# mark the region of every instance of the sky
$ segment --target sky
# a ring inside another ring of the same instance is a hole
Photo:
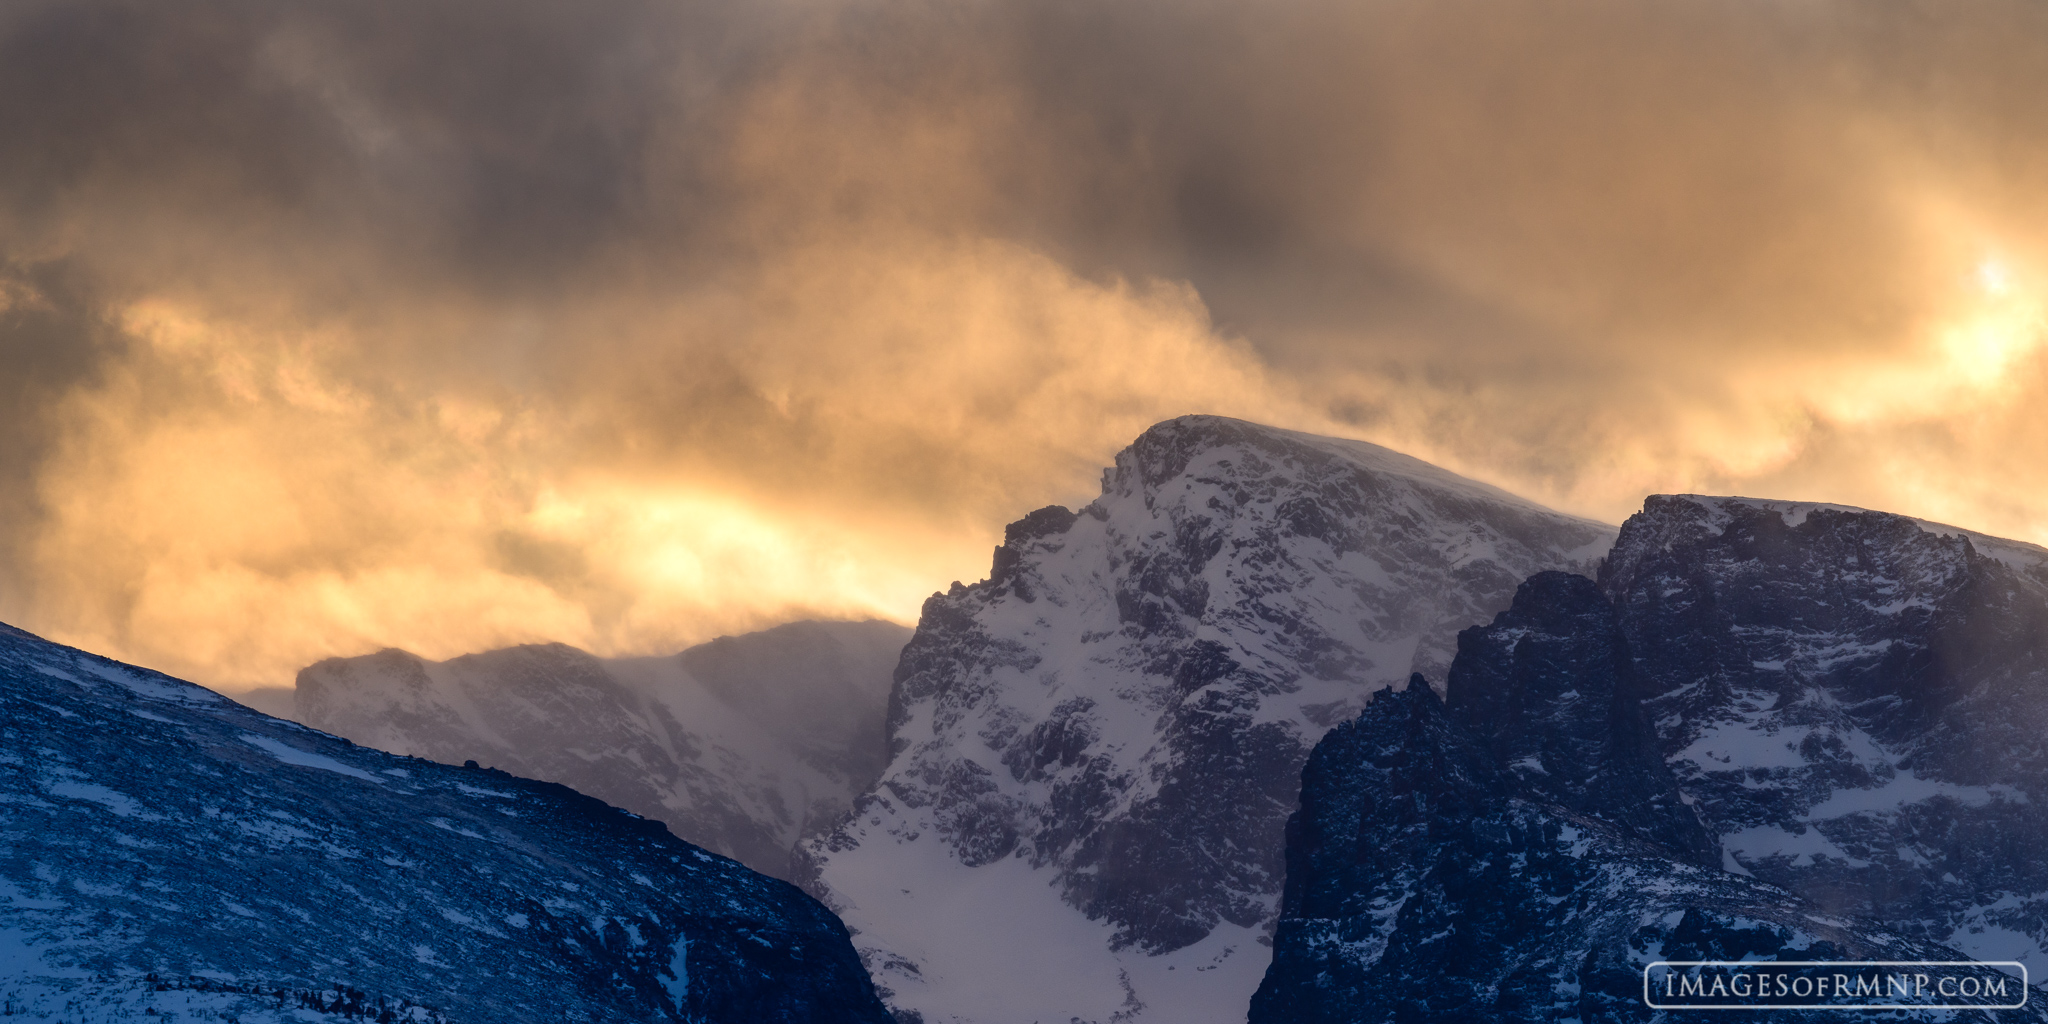
[[[654,653],[799,617],[914,619],[931,591],[983,577],[1003,524],[1047,503],[1085,504],[1117,450],[1159,419],[1208,412],[1378,442],[1568,511],[1618,524],[1651,492],[1704,492],[1842,502],[2048,543],[2048,118],[2048,5],[1954,0],[1477,3],[1460,0],[787,0],[570,3],[12,0],[0,21],[0,622],[232,691],[285,683],[311,661],[398,646],[432,658],[549,639],[607,654]]]

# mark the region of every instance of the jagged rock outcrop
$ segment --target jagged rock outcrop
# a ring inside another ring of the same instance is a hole
[[[1644,839],[1643,829],[1601,815],[1626,807],[1611,802],[1588,813],[1553,802],[1554,792],[1490,753],[1483,738],[1454,719],[1429,687],[1417,683],[1400,692],[1384,691],[1359,718],[1334,730],[1318,745],[1305,770],[1301,810],[1289,821],[1287,888],[1271,966],[1251,1005],[1250,1024],[1324,1024],[1650,1021],[1659,1017],[1644,1001],[1644,966],[1659,960],[1873,960],[1954,959],[1951,952],[1880,930],[1854,930],[1792,894],[1748,877],[1697,865],[1682,851]],[[2001,1019],[2042,1019],[2037,1011]],[[1978,1014],[1958,1014],[1945,1019],[1983,1020]]]
[[[1238,1020],[1263,971],[1282,882],[1284,821],[1297,804],[1300,768],[1318,737],[1359,710],[1373,690],[1448,668],[1457,631],[1506,607],[1519,581],[1544,568],[1588,568],[1612,540],[1612,528],[1567,516],[1373,445],[1308,435],[1214,417],[1183,417],[1148,429],[1105,474],[1102,496],[1080,511],[1046,507],[1011,525],[986,581],[931,598],[899,666],[889,714],[894,759],[845,825],[806,846],[814,871],[805,883],[843,914],[889,1002],[905,1020],[1003,1022],[1020,1020],[1200,1022]]]
[[[385,753],[253,712],[200,687],[0,627],[0,973],[0,998],[9,1014],[77,1021],[158,1021],[166,1011],[244,1021],[384,1019],[516,1024],[533,1021],[801,1021],[881,1024],[888,1020],[837,918],[794,887],[678,840],[663,827],[558,785]]]
[[[1359,717],[1325,736],[1304,769],[1301,808],[1288,823],[1288,879],[1272,964],[1251,1006],[1252,1024],[1408,1022],[1649,1021],[1643,969],[1659,960],[1961,960],[1961,953],[1873,922],[1845,920],[1793,892],[1720,867],[1720,844],[1685,802],[1642,711],[1647,680],[1637,674],[1618,616],[1590,579],[1551,571],[1523,583],[1510,610],[1462,634],[1445,701],[1420,682],[1381,693]],[[1996,1019],[2042,1020],[2039,1006]],[[1993,1019],[1971,1011],[1947,1019]]]
[[[1513,605],[1488,624],[1462,631],[1446,689],[1447,711],[1527,796],[1614,823],[1700,867],[1720,867],[1720,843],[1683,802],[1642,706],[1649,684],[1638,672],[1614,610],[1590,578],[1554,570],[1535,575],[1518,587]]]
[[[1727,866],[1800,893],[1835,915],[1877,923],[1987,959],[2021,959],[2048,975],[2048,752],[2048,550],[1880,512],[1825,505],[1680,495],[1652,497],[1626,524],[1601,574],[1651,691],[1646,704],[1680,785],[1724,844]]]
[[[1554,574],[1531,578],[1508,613],[1462,635],[1444,710],[1417,689],[1384,696],[1321,745],[1306,771],[1301,813],[1290,823],[1288,890],[1273,965],[1254,1005],[1254,1021],[1645,1019],[1639,968],[1650,959],[1780,957],[2020,961],[2038,968],[2048,955],[2048,550],[1875,511],[1758,499],[1654,496],[1625,525],[1594,586]],[[1724,933],[1706,954],[1686,928]],[[1997,1019],[2041,1019],[2040,1003]]]
[[[888,758],[884,724],[891,674],[910,631],[891,622],[797,622],[702,644],[671,657],[602,659],[562,644],[529,645],[433,662],[399,650],[323,661],[300,672],[296,692],[296,720],[370,746],[458,765],[470,759],[524,776],[558,782],[669,825],[676,834],[778,877],[788,877],[790,852],[801,837],[836,822],[879,775]]]

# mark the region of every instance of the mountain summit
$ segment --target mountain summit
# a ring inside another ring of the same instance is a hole
[[[1117,457],[1098,499],[1081,510],[1046,507],[1010,525],[987,580],[931,597],[897,671],[889,718],[893,760],[842,827],[808,845],[810,887],[846,918],[879,985],[902,1019],[941,1022],[1151,1020],[1176,1024],[1240,1020],[1269,959],[1265,941],[1281,898],[1284,822],[1296,806],[1302,766],[1318,737],[1360,710],[1375,690],[1448,670],[1459,630],[1505,609],[1522,579],[1545,568],[1588,571],[1614,538],[1614,528],[1561,514],[1382,447],[1198,415],[1157,424]]]

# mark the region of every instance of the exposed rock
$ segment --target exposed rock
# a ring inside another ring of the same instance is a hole
[[[1696,865],[1681,851],[1642,839],[1639,829],[1553,803],[1551,788],[1497,760],[1481,737],[1454,720],[1428,686],[1383,692],[1357,720],[1335,729],[1318,745],[1305,770],[1301,810],[1289,822],[1287,888],[1271,966],[1251,1005],[1251,1024],[1365,1024],[1413,1022],[1650,1021],[1642,968],[1658,960],[1870,960],[1957,959],[1953,952],[1876,929],[1855,930],[1792,894],[1748,877]],[[2037,1010],[2000,1019],[2042,1019]],[[1983,1020],[1984,1016],[1960,1013],[1946,1019]]]
[[[1529,796],[1616,824],[1637,838],[1662,845],[1699,867],[1720,867],[1720,843],[1682,801],[1672,773],[1663,760],[1641,703],[1647,690],[1613,610],[1590,578],[1556,571],[1537,574],[1521,585],[1511,608],[1497,615],[1491,624],[1461,632],[1446,695],[1448,711]]]
[[[1585,581],[1549,574],[1530,579],[1507,614],[1462,635],[1445,712],[1419,687],[1379,697],[1360,719],[1325,738],[1306,771],[1301,811],[1290,823],[1288,890],[1273,963],[1254,1006],[1253,1021],[1647,1020],[1638,970],[1652,959],[1975,959],[2048,963],[2048,550],[1874,511],[1752,499],[1654,496],[1625,525],[1599,576],[1606,605]],[[1647,719],[1665,773],[1642,757]],[[2040,1002],[1997,1019],[2043,1019]]]
[[[2048,976],[2048,564],[2044,549],[1881,512],[1755,499],[1655,496],[1627,522],[1600,579],[1613,598],[1652,695],[1647,703],[1665,754],[1688,796],[1723,841],[1728,865],[1802,894],[1836,915],[1874,922],[1987,959],[2021,959]]]

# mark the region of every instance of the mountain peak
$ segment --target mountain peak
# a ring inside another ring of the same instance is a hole
[[[1189,463],[1200,453],[1217,449],[1239,448],[1281,461],[1294,460],[1315,464],[1328,460],[1340,460],[1348,469],[1409,480],[1447,494],[1535,510],[1554,518],[1561,514],[1501,488],[1468,478],[1423,460],[1370,442],[1313,434],[1221,416],[1203,414],[1178,417],[1151,426],[1117,457],[1115,467],[1105,472],[1104,497],[1148,486],[1155,487],[1185,474]]]
[[[1357,718],[1331,731],[1317,744],[1303,772],[1300,808],[1288,821],[1286,896],[1269,969],[1250,1005],[1251,1024],[1420,1021],[1507,1022],[1645,1019],[1644,967],[1657,960],[1936,959],[1951,952],[1821,914],[1821,907],[1757,880],[1704,864],[1700,824],[1657,813],[1655,802],[1684,815],[1673,779],[1645,737],[1636,697],[1614,684],[1625,658],[1611,608],[1587,580],[1545,572],[1523,587],[1512,610],[1461,636],[1450,698],[1441,703],[1421,685],[1379,694]],[[1560,778],[1578,757],[1577,780]]]
[[[1657,494],[1646,497],[1642,511],[1630,517],[1624,525],[1622,543],[1663,544],[1717,535],[1736,523],[1754,525],[1769,520],[1788,529],[1802,528],[1811,516],[1819,515],[1824,522],[1893,522],[1909,525],[1932,536],[1960,539],[1976,552],[2048,582],[2048,547],[1900,514],[1834,503],[1694,494]]]
[[[2048,691],[2048,573],[2041,548],[1889,513],[1836,505],[1690,495],[1659,495],[1625,523],[1599,580],[1618,613],[1651,695],[1645,702],[1663,752],[1694,807],[1723,839],[1725,863],[1839,910],[1992,959],[2040,961],[2048,955],[2048,871],[2035,856],[1983,857],[1979,850],[2035,848],[2047,839]]]
[[[807,847],[816,873],[806,881],[859,932],[864,956],[898,1009],[933,1020],[1088,1019],[1119,1005],[1126,1019],[1196,1024],[1239,1014],[1258,982],[1264,937],[1280,901],[1283,823],[1297,800],[1300,769],[1314,740],[1386,686],[1404,687],[1414,671],[1442,679],[1462,628],[1506,608],[1519,581],[1542,568],[1587,569],[1613,537],[1613,528],[1557,513],[1378,446],[1199,415],[1155,424],[1118,456],[1099,497],[1081,510],[1044,507],[1011,524],[988,580],[932,596],[899,666],[889,714],[893,761],[843,826]],[[1066,971],[1018,948],[1028,937],[1036,949],[1060,947]],[[986,921],[1015,918],[1031,923],[1007,936],[990,936]]]

